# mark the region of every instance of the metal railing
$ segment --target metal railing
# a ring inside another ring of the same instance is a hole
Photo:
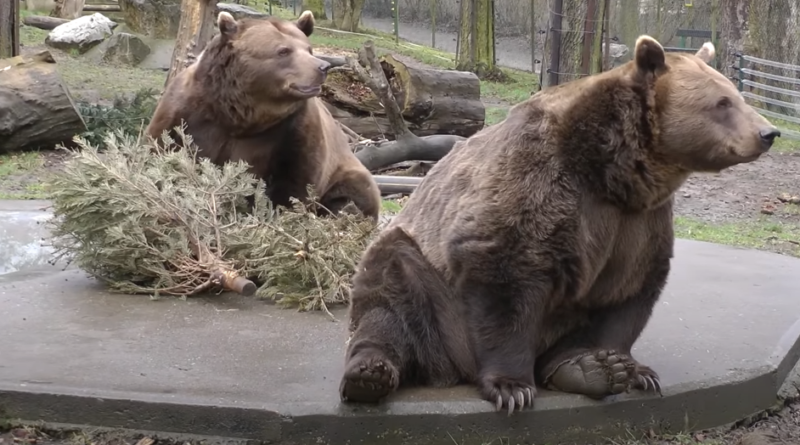
[[[787,124],[795,124],[800,130],[800,76],[800,66],[773,61],[743,54],[735,54],[739,65],[733,67],[738,74],[733,80],[737,83],[738,89],[747,102],[765,117],[774,119],[779,121],[773,123],[780,129],[783,137],[795,140],[800,140],[800,132],[787,127]]]

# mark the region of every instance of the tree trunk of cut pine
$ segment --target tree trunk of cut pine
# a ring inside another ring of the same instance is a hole
[[[333,21],[336,28],[344,31],[353,32],[357,32],[359,27],[362,13],[365,4],[365,0],[333,0]]]
[[[87,128],[81,116],[75,107],[68,90],[59,75],[56,63],[49,51],[44,51],[33,56],[18,56],[13,58],[0,60],[0,110],[10,110],[0,122],[0,154],[12,151],[46,149],[52,149],[58,144],[71,144],[73,136],[84,132]]]
[[[54,9],[51,15],[54,17],[70,20],[74,20],[82,16],[83,9],[85,4],[85,0],[56,0]]]
[[[480,79],[490,79],[495,78],[499,80],[503,77],[502,73],[495,64],[495,36],[493,6],[493,0],[462,0],[460,8],[460,23],[458,39],[457,70],[476,72]],[[476,7],[474,16],[472,7]]]
[[[324,0],[302,0],[302,10],[310,10],[316,20],[327,20],[327,18],[324,6]]]
[[[547,69],[558,73],[558,83],[563,84],[580,78],[582,71],[581,63],[582,59],[584,38],[592,39],[591,34],[585,34],[585,26],[587,7],[585,0],[563,0],[560,39],[560,66],[548,66]],[[551,60],[549,55],[553,51],[552,38],[548,38],[545,47],[545,60]],[[544,75],[543,80],[543,87],[550,86],[549,75]],[[598,19],[597,15],[591,19]]]
[[[179,28],[173,52],[171,64],[165,85],[173,78],[191,64],[202,51],[213,36],[215,21],[215,14],[216,0],[183,0],[181,6],[181,15]]]
[[[485,108],[480,98],[480,80],[474,73],[451,70],[421,69],[409,66],[388,55],[379,59],[408,129],[417,136],[426,136],[440,134],[468,137],[480,130],[485,125]],[[345,65],[330,70],[323,89],[322,99],[334,117],[363,138],[373,138],[392,134],[392,127],[387,118],[385,108],[378,98],[353,70]]]

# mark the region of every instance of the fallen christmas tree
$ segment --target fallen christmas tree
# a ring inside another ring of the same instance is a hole
[[[245,162],[231,162],[220,168],[203,158],[195,158],[196,148],[188,134],[180,131],[187,145],[173,151],[166,151],[143,139],[120,132],[107,134],[102,152],[82,138],[75,137],[78,149],[61,172],[55,174],[46,185],[52,195],[54,217],[50,221],[55,261],[63,258],[103,282],[113,291],[135,294],[190,296],[217,289],[270,298],[282,305],[307,310],[327,310],[327,305],[348,302],[351,273],[377,226],[371,220],[359,215],[342,213],[335,217],[318,217],[315,212],[318,201],[314,196],[306,203],[295,202],[294,209],[273,208],[264,192],[265,184],[248,172]]]

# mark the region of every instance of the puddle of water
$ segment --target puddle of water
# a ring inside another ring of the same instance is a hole
[[[24,269],[45,265],[52,259],[52,249],[46,245],[45,238],[49,236],[44,223],[53,215],[49,212],[39,211],[0,211],[0,275],[6,274]]]

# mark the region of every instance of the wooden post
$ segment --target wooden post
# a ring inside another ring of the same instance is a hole
[[[535,4],[536,0],[530,0],[530,21],[531,53],[531,73],[535,74],[536,54],[536,31],[535,8]]]
[[[436,21],[437,7],[436,0],[429,0],[430,4],[431,24],[431,36],[432,48],[436,48]]]
[[[8,58],[17,56],[20,52],[19,38],[20,10],[19,0],[3,0],[0,4],[0,59]]]
[[[548,86],[554,86],[559,84],[560,55],[561,41],[562,18],[563,4],[563,0],[554,0],[553,8],[551,11],[551,37],[552,41],[549,68],[549,79]]]
[[[609,22],[611,15],[611,6],[609,3],[610,0],[605,0],[606,5],[602,8],[605,10],[603,14],[603,28],[604,36],[606,47],[606,51],[603,55],[603,69],[600,71],[603,71],[611,69],[611,29],[609,26]]]
[[[587,0],[587,9],[583,29],[583,45],[581,65],[582,75],[589,75],[591,71],[590,66],[592,47],[596,30],[595,22],[596,6],[596,0]]]
[[[213,36],[214,23],[216,19],[214,14],[215,10],[216,0],[182,0],[179,28],[173,52],[170,70],[166,80],[165,85],[179,73],[193,62]]]

